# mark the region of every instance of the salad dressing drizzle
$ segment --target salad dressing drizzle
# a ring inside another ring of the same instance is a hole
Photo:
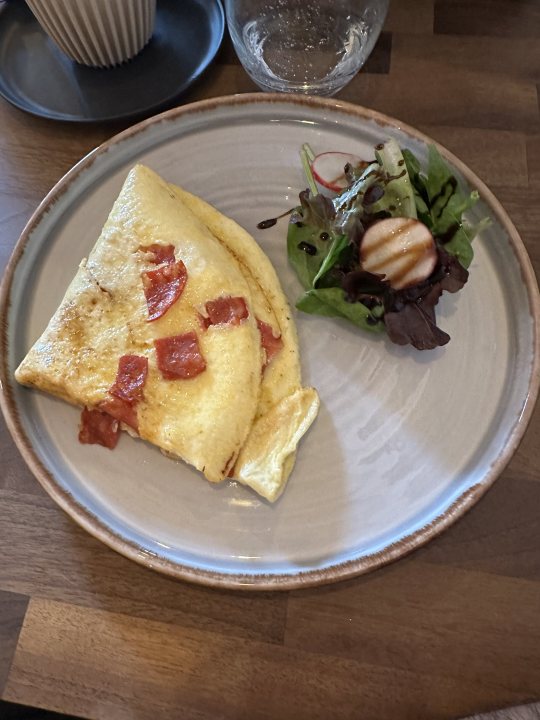
[[[307,242],[303,241],[298,244],[298,249],[303,251],[312,256],[316,255],[317,251],[317,248],[313,245]]]
[[[439,218],[441,217],[452,197],[457,188],[457,182],[456,178],[452,176],[443,184],[439,192],[435,195],[431,201],[432,208],[438,200],[446,196],[448,189],[451,189],[444,203],[439,210],[436,217]]]
[[[457,222],[451,225],[444,233],[437,235],[437,239],[443,244],[450,242],[455,235],[461,228],[461,223]]]
[[[269,228],[275,226],[278,220],[291,214],[296,208],[292,208],[276,217],[267,219],[262,221],[258,223],[256,227],[261,230]]]

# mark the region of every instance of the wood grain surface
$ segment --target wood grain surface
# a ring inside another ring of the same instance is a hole
[[[126,560],[87,535],[48,498],[23,462],[0,420],[0,699],[99,720],[182,718],[196,720],[356,718],[382,720],[457,718],[540,700],[540,410],[536,410],[521,446],[505,472],[479,504],[447,532],[407,558],[370,575],[332,586],[284,594],[244,594],[216,591],[169,580]],[[490,186],[516,223],[538,274],[540,267],[540,2],[536,0],[393,0],[385,29],[367,66],[338,97],[393,115],[431,135],[452,150]],[[72,125],[29,116],[0,100],[0,267],[4,267],[26,220],[47,191],[81,156],[128,124]],[[256,89],[239,64],[227,40],[214,64],[181,102]],[[492,716],[538,718],[538,705]]]

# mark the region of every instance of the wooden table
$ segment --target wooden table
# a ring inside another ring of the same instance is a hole
[[[472,511],[435,541],[405,559],[372,574],[342,584],[286,594],[246,594],[216,591],[169,580],[126,560],[90,537],[56,507],[30,474],[2,423],[0,454],[0,698],[102,720],[185,718],[192,720],[250,718],[370,718],[381,720],[450,718],[540,699],[540,411],[536,411],[519,451],[496,484]],[[503,202],[521,234],[536,267],[540,269],[540,125],[538,95],[540,76],[540,3],[536,0],[393,0],[386,28],[367,67],[338,97],[391,114],[435,137],[470,165]],[[126,125],[75,126],[35,118],[0,101],[0,261],[3,267],[27,218],[44,194],[81,156]],[[226,42],[213,66],[184,101],[255,90]]]

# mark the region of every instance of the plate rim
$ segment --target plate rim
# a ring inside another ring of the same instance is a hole
[[[25,462],[50,497],[74,520],[90,534],[112,549],[142,565],[174,578],[222,589],[266,590],[293,590],[346,580],[372,571],[409,554],[440,534],[472,508],[494,483],[515,453],[531,418],[540,387],[540,297],[536,277],[529,256],[516,228],[501,204],[484,182],[457,157],[432,138],[411,126],[383,113],[348,102],[334,99],[266,93],[246,93],[202,100],[170,109],[146,119],[114,135],[78,161],[49,191],[28,220],[11,254],[0,285],[0,404],[10,433]],[[425,144],[434,144],[442,154],[480,194],[508,236],[519,266],[527,292],[532,326],[532,360],[526,397],[504,445],[481,482],[469,487],[444,511],[427,524],[376,552],[322,568],[288,573],[268,573],[246,574],[238,572],[229,573],[188,566],[154,554],[115,532],[58,484],[39,459],[23,429],[13,391],[13,383],[8,371],[8,316],[10,305],[10,292],[15,273],[31,234],[38,226],[47,212],[79,176],[101,155],[117,144],[142,132],[152,125],[197,113],[207,113],[218,108],[255,104],[259,103],[304,106],[317,110],[342,113],[385,126],[390,126]]]
[[[0,96],[14,107],[35,117],[40,117],[58,122],[65,122],[79,124],[111,123],[121,121],[135,120],[149,113],[155,114],[177,100],[191,87],[197,82],[215,60],[223,41],[226,27],[225,11],[221,0],[210,0],[213,4],[220,21],[219,27],[215,33],[211,31],[211,40],[208,47],[213,50],[205,62],[198,63],[197,71],[193,77],[183,82],[173,94],[149,105],[142,107],[137,110],[111,114],[101,117],[78,115],[67,115],[54,111],[40,108],[35,102],[25,102],[21,96],[7,90],[8,85],[0,80]],[[0,12],[10,9],[8,4],[0,4]],[[156,15],[159,11],[159,1],[156,7]],[[113,73],[117,68],[107,68]],[[202,0],[194,0],[200,4]],[[34,18],[36,25],[40,24]],[[210,14],[210,7],[207,12]],[[145,48],[140,51],[144,52]]]

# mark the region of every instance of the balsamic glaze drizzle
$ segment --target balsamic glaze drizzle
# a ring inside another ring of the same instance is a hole
[[[312,256],[316,255],[317,251],[316,247],[313,245],[304,241],[303,241],[298,244],[298,249],[303,251]]]
[[[291,214],[296,208],[292,208],[274,218],[270,218],[262,221],[257,224],[257,228],[262,230],[263,229],[267,229],[276,225],[277,221],[282,218],[286,216]]]

